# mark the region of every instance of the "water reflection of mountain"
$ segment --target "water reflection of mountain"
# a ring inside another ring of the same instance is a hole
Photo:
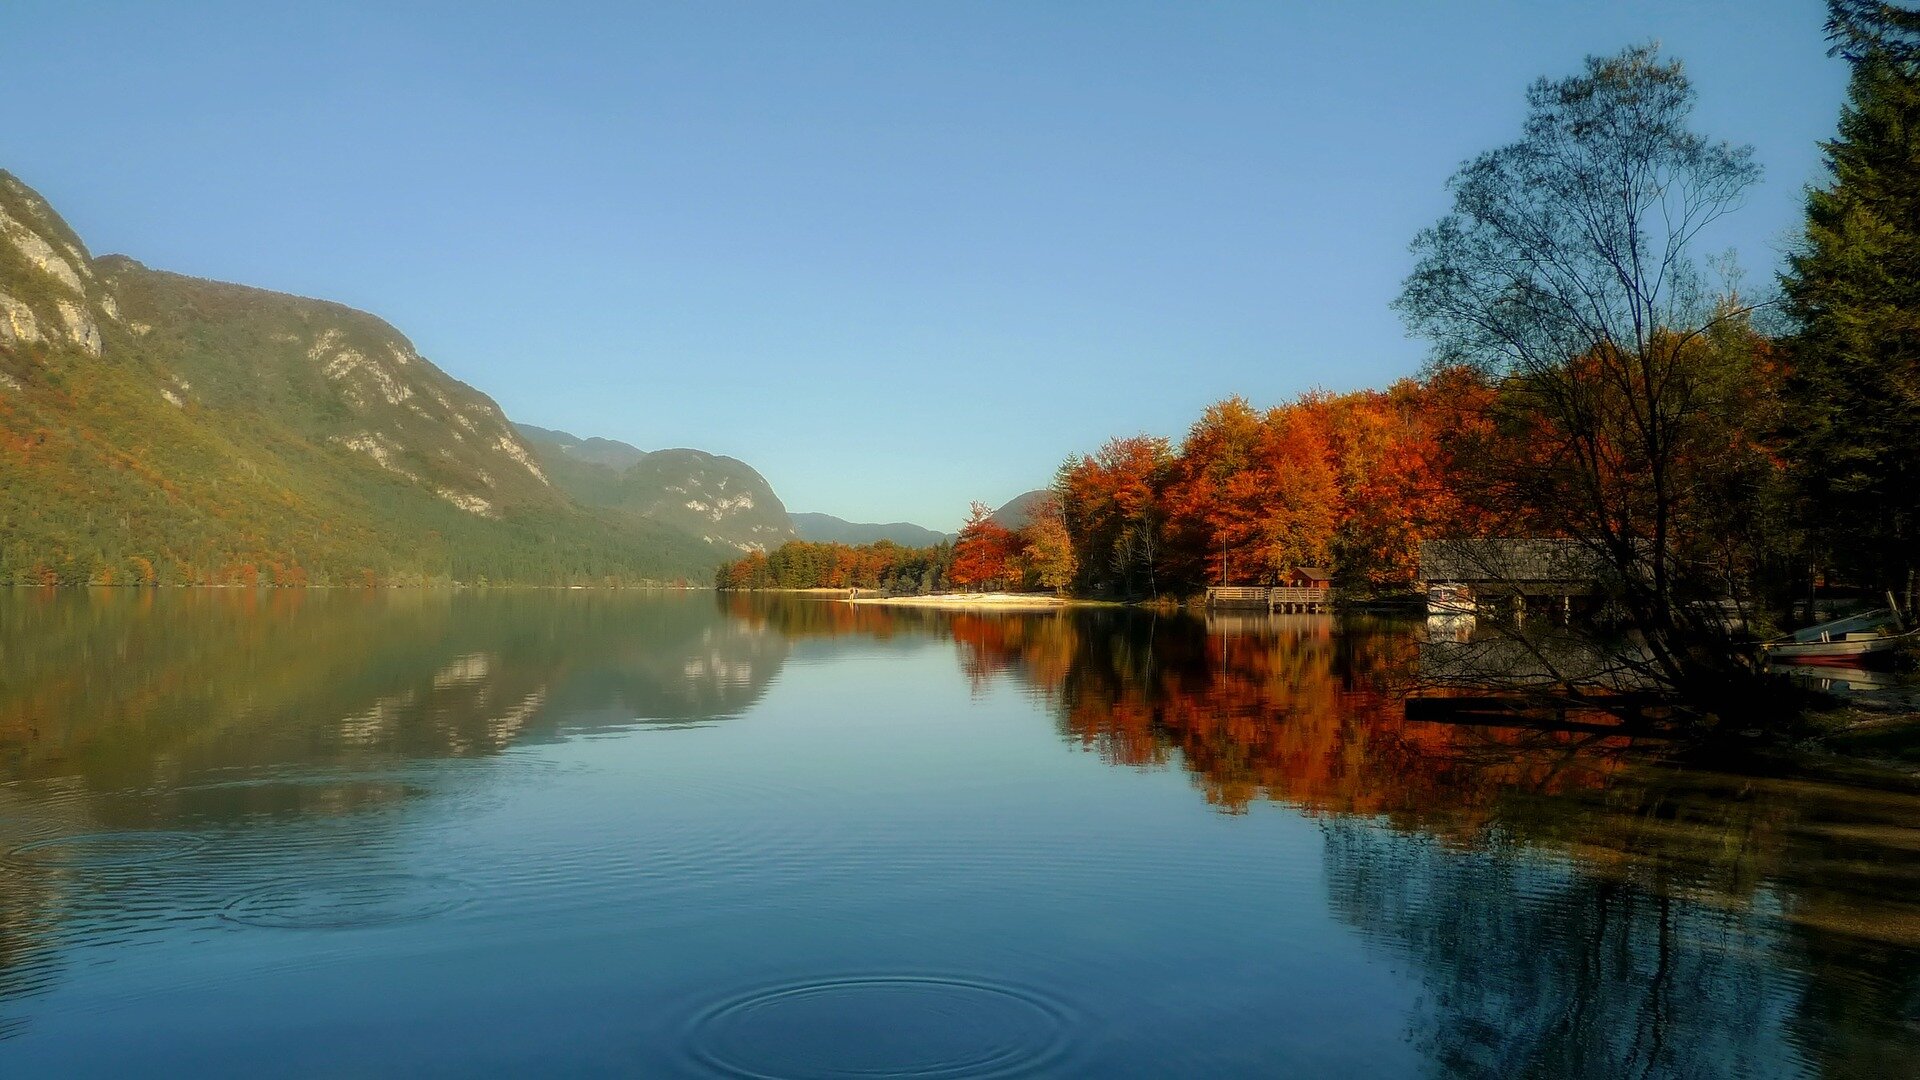
[[[381,863],[393,812],[418,799],[453,807],[487,785],[421,768],[422,763],[488,758],[515,745],[640,724],[697,722],[739,714],[760,697],[786,660],[784,637],[721,617],[707,597],[624,593],[99,590],[0,593],[0,1038],[6,1035],[6,1002],[31,995],[55,977],[62,934],[112,937],[145,888],[219,888],[213,872],[200,884],[146,873],[176,843],[288,824],[278,844],[302,829],[305,848],[254,852],[259,866],[308,857],[339,867]]]
[[[704,720],[738,713],[758,698],[786,658],[783,639],[717,616],[705,598],[613,593],[461,592],[98,592],[20,593],[0,603],[0,765],[14,779],[59,774],[105,790],[153,782],[155,770],[180,774],[290,760],[363,764],[371,759],[486,755],[518,741],[635,722]]]

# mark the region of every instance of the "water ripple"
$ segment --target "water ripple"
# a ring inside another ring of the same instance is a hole
[[[472,900],[472,887],[453,878],[399,873],[387,873],[309,879],[279,883],[239,897],[227,905],[221,915],[229,921],[263,927],[301,929],[340,929],[379,926],[422,920],[457,909]]]
[[[9,852],[8,858],[14,862],[46,866],[58,866],[87,869],[140,865],[183,856],[200,850],[209,844],[204,837],[192,833],[159,831],[115,831],[77,834],[43,839],[22,845]]]
[[[697,1064],[734,1077],[804,1080],[856,1077],[1007,1077],[1032,1074],[1055,1064],[1066,1053],[1073,1028],[1073,1016],[1061,1005],[1029,989],[968,978],[912,974],[848,976],[779,984],[721,1002],[692,1019],[683,1046]]]

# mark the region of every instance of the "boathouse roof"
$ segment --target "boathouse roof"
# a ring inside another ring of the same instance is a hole
[[[1590,549],[1575,540],[1534,538],[1478,538],[1422,541],[1420,548],[1420,579],[1430,582],[1439,582],[1526,585],[1566,585],[1591,586],[1605,576],[1603,564]]]

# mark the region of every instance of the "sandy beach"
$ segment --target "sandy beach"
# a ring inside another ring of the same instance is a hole
[[[856,597],[851,602],[861,604],[950,609],[1038,610],[1085,606],[1099,606],[1107,602],[1082,600],[1039,594],[986,593],[971,594],[961,593],[948,593],[920,596],[874,597]]]

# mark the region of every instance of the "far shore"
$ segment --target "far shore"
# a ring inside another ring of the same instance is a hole
[[[1052,594],[996,592],[980,593],[947,593],[923,595],[887,595],[875,589],[838,587],[775,587],[743,590],[747,592],[781,594],[814,597],[861,604],[912,607],[957,609],[968,608],[990,608],[998,610],[1045,610],[1070,607],[1108,607],[1129,606],[1123,602],[1057,596]]]
[[[996,610],[1042,610],[1071,607],[1118,606],[1112,601],[1088,600],[1041,594],[997,593],[946,593],[941,594],[906,596],[853,596],[849,601],[858,604],[953,609],[988,608]]]

